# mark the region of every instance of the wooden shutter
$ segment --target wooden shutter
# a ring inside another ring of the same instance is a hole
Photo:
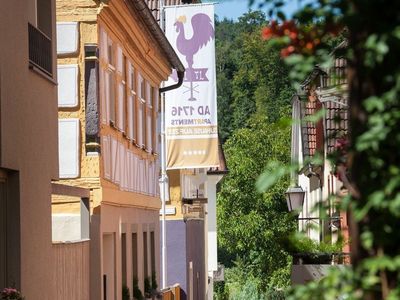
[[[111,164],[110,145],[110,141],[109,137],[105,136],[103,136],[102,139],[102,148],[101,154],[103,163],[104,177],[106,179],[111,180]]]
[[[110,150],[111,148],[111,157],[110,161],[111,171],[111,181],[115,182],[116,174],[117,163],[118,155],[118,145],[117,141],[113,138],[110,138],[111,145]]]
[[[126,93],[125,88],[124,81],[125,83],[124,72],[124,61],[123,52],[120,46],[117,46],[117,55],[116,70],[118,75],[117,78],[118,78],[117,83],[118,88],[117,103],[116,108],[117,106],[117,117],[116,126],[119,130],[124,132],[125,130],[124,122],[125,94]]]
[[[146,88],[147,93],[146,102],[146,147],[147,151],[151,153],[152,151],[152,124],[153,120],[152,115],[152,102],[153,100],[152,89],[149,83],[147,81]]]
[[[139,147],[144,145],[144,137],[143,133],[144,125],[144,106],[142,100],[142,96],[144,92],[143,90],[142,92],[142,86],[143,80],[144,80],[140,74],[139,73],[138,80],[138,94],[139,96],[137,97],[138,101],[138,118],[137,127],[138,143]]]
[[[129,93],[127,99],[127,111],[128,109],[127,116],[127,133],[128,139],[133,140],[135,139],[134,132],[134,125],[136,116],[135,115],[135,96],[133,93],[135,87],[134,86],[133,87],[135,78],[134,77],[134,71],[133,67],[131,63],[128,63],[127,82]]]

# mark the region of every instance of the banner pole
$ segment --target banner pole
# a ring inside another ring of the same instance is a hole
[[[162,214],[162,222],[161,226],[162,236],[162,254],[161,252],[162,260],[162,287],[164,290],[167,286],[167,258],[166,235],[166,200],[167,192],[166,194],[167,183],[168,179],[166,169],[166,148],[165,125],[165,95],[161,94],[161,132],[161,180],[160,178],[161,188]],[[164,14],[164,0],[159,0],[159,21],[160,27],[165,33]]]
[[[166,191],[168,179],[166,171],[166,150],[165,127],[165,98],[163,94],[161,97],[161,183],[162,189],[161,193],[162,207],[162,287],[164,290],[167,286],[167,258],[166,237],[166,201],[167,195]]]

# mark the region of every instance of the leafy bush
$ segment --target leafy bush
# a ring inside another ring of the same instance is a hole
[[[17,289],[13,288],[4,288],[1,292],[0,294],[1,300],[22,300],[24,299],[21,294]]]
[[[138,284],[138,280],[139,279],[135,278],[133,280],[133,286],[132,297],[133,295],[134,299],[139,300],[143,300],[144,298],[144,297],[140,289],[139,288]]]
[[[123,285],[122,290],[122,299],[125,300],[130,300],[130,292],[129,288],[125,285]]]

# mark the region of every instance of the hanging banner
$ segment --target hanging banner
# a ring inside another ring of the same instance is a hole
[[[186,68],[184,81],[181,87],[165,94],[165,111],[167,155],[167,168],[171,169],[215,167],[219,166],[216,91],[215,56],[214,27],[214,6],[210,4],[166,7],[165,16],[166,36]],[[169,79],[168,84],[173,84],[179,81],[175,72]]]

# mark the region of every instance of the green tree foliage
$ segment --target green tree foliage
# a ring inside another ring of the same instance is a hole
[[[270,160],[276,160],[285,163],[289,163],[289,148],[287,142],[289,138],[289,130],[278,125],[267,122],[265,118],[254,118],[250,123],[249,128],[238,129],[225,144],[225,152],[230,173],[224,180],[218,195],[218,230],[219,246],[232,257],[236,256],[236,269],[241,271],[245,276],[241,281],[235,282],[245,284],[247,276],[253,276],[258,284],[257,288],[261,289],[271,287],[283,287],[287,285],[291,258],[282,246],[282,240],[294,231],[295,227],[293,218],[288,214],[284,197],[284,192],[288,185],[288,179],[282,179],[274,188],[263,194],[256,193],[255,182]],[[229,265],[229,261],[224,263]]]
[[[271,190],[262,194],[258,193],[255,188],[256,179],[271,161],[279,161],[284,164],[289,162],[290,142],[290,130],[280,120],[288,116],[290,99],[293,92],[288,79],[289,72],[280,56],[278,47],[267,43],[260,43],[261,28],[267,24],[264,14],[255,10],[244,15],[236,22],[225,20],[216,23],[216,33],[219,124],[221,138],[225,141],[224,147],[229,173],[222,182],[218,196],[218,235],[220,260],[228,267],[225,284],[218,286],[217,299],[265,299],[267,290],[271,289],[269,294],[276,293],[273,289],[287,287],[289,280],[291,258],[282,245],[285,238],[296,229],[292,216],[288,215],[284,196],[284,192],[288,185],[288,179],[284,178]]]
[[[253,114],[258,113],[268,117],[271,122],[276,122],[287,108],[293,91],[289,88],[288,69],[279,56],[278,48],[265,43],[260,43],[261,29],[267,23],[264,14],[258,11],[252,11],[240,17],[237,23],[229,20],[217,21],[216,28],[217,81],[219,134],[223,142],[237,129],[248,126],[248,121]]]
[[[293,66],[294,71],[292,78],[304,78],[308,70],[316,64],[325,64],[329,59],[329,46],[326,42],[326,34],[335,33],[339,27],[347,30],[348,42],[342,54],[348,61],[349,108],[351,133],[347,165],[349,172],[346,185],[351,194],[343,204],[344,209],[349,210],[351,218],[351,237],[352,267],[347,270],[336,270],[320,282],[301,287],[295,290],[290,299],[400,299],[400,258],[399,254],[400,234],[398,228],[400,213],[400,157],[399,153],[400,131],[400,55],[400,1],[360,0],[328,0],[324,1],[312,1],[295,14],[295,27],[293,39],[286,36],[279,41],[285,44],[284,55],[288,56],[287,62]],[[282,5],[289,1],[275,0],[267,0],[263,2],[275,4],[274,14],[283,22],[285,17],[281,10]],[[306,35],[309,39],[310,45],[301,44]],[[264,35],[271,35],[267,30]],[[299,34],[304,38],[298,39]]]

